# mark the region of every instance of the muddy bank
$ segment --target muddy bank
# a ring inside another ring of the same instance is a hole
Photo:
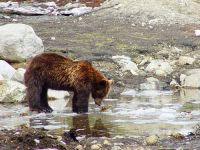
[[[166,138],[162,139],[158,139],[154,143],[148,144],[148,140],[143,137],[138,138],[130,137],[117,136],[113,138],[103,137],[90,137],[84,138],[77,140],[75,137],[79,135],[73,130],[74,134],[69,134],[72,130],[65,133],[61,135],[50,134],[48,130],[42,129],[38,129],[30,128],[25,126],[21,126],[17,129],[11,130],[0,130],[0,146],[1,150],[15,149],[18,150],[24,149],[25,150],[49,149],[56,150],[70,150],[74,149],[79,150],[97,150],[95,149],[102,150],[100,149],[109,150],[113,150],[118,149],[122,150],[133,149],[175,149],[196,149],[200,148],[199,144],[200,136],[196,134],[191,133],[187,136],[170,136]],[[155,141],[152,138],[151,141]],[[76,136],[73,135],[76,134]]]

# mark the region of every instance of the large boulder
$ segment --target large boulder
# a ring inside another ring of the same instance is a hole
[[[9,64],[5,61],[4,60],[0,60],[0,75],[4,77],[5,78],[9,79],[15,74],[16,70]]]
[[[7,60],[11,62],[20,62],[25,61],[25,60],[38,54],[43,52],[44,50],[43,42],[42,41],[35,33],[32,27],[24,24],[5,24],[7,25],[0,26],[0,57],[5,60]]]
[[[150,64],[147,66],[145,70],[148,72],[154,73],[155,74],[159,76],[166,76],[172,72],[173,70],[170,64],[167,62],[163,60],[152,60]]]
[[[22,68],[18,68],[12,77],[11,80],[17,81],[21,83],[25,82],[24,81],[24,75],[26,70]]]
[[[9,103],[21,102],[24,101],[25,93],[25,91],[26,87],[22,84],[18,82],[10,80],[2,80],[4,81],[0,81],[0,102]]]

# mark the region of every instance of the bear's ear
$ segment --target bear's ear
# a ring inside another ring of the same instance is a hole
[[[102,79],[98,84],[98,85],[100,88],[104,88],[107,84],[108,81],[104,79]]]

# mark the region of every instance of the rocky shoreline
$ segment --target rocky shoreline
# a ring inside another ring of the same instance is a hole
[[[50,16],[46,15],[38,16],[28,16],[12,14],[0,14],[0,45],[7,45],[4,39],[2,26],[11,23],[22,23],[28,26],[32,33],[34,32],[40,40],[36,45],[40,48],[35,47],[33,43],[30,52],[30,45],[25,45],[26,41],[21,40],[17,41],[12,38],[8,41],[14,40],[10,47],[11,51],[15,50],[19,52],[16,56],[9,53],[5,56],[4,48],[0,48],[0,58],[3,59],[0,65],[6,65],[2,68],[8,68],[8,72],[3,72],[6,70],[0,68],[0,86],[2,93],[0,97],[0,102],[4,103],[17,102],[22,101],[25,92],[25,88],[23,84],[23,74],[25,70],[27,61],[37,53],[32,49],[39,49],[46,52],[58,52],[76,60],[85,59],[91,61],[94,66],[108,77],[114,80],[114,84],[111,92],[108,98],[118,98],[120,94],[129,89],[133,89],[137,91],[144,90],[182,90],[185,95],[184,89],[200,89],[200,52],[200,38],[196,32],[200,29],[197,12],[200,5],[198,1],[187,1],[179,3],[172,1],[166,3],[163,1],[156,3],[158,1],[152,0],[148,5],[143,2],[139,3],[135,1],[129,6],[130,10],[125,11],[130,1],[122,2],[115,0],[107,1],[101,6],[99,11],[79,16]],[[155,146],[148,146],[144,138],[131,138],[125,137],[117,139],[109,138],[93,138],[84,139],[80,145],[72,143],[73,148],[79,145],[79,149],[86,148],[91,149],[92,144],[97,149],[111,149],[115,150],[120,149],[144,149],[171,148],[178,149],[191,148],[191,145],[198,150],[199,146],[199,133],[194,133],[186,137],[177,133],[173,135],[168,139],[159,139],[159,143],[156,135],[150,136],[150,143],[156,141]],[[29,37],[30,32],[25,32],[20,30],[21,37],[27,36],[30,41],[37,41]],[[48,96],[54,99],[61,95],[62,97],[69,96],[69,93],[55,94]],[[0,137],[10,133],[17,132],[16,130],[5,131],[0,132]],[[17,31],[8,29],[3,32],[13,34],[15,33],[20,37]],[[24,54],[19,50],[22,47],[28,52]],[[154,5],[158,6],[156,11],[152,11]],[[29,132],[27,129],[27,134],[21,135],[26,137]],[[30,129],[37,133],[37,129]],[[14,28],[19,31],[19,26]],[[2,142],[0,146],[6,144]],[[46,149],[50,145],[45,145]],[[36,139],[34,145],[38,142]],[[194,10],[193,14],[190,10]],[[185,106],[187,110],[189,106]],[[58,140],[53,138],[56,142]]]

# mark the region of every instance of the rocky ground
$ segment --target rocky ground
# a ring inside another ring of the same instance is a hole
[[[172,80],[174,87],[185,87],[200,88],[199,80],[200,54],[200,37],[195,34],[195,30],[200,30],[199,20],[200,0],[166,1],[163,0],[159,1],[154,0],[148,1],[126,0],[122,1],[116,0],[108,0],[101,6],[99,10],[85,15],[75,16],[31,16],[0,14],[0,25],[11,23],[23,23],[32,26],[35,32],[43,41],[45,51],[60,52],[71,58],[78,59],[86,59],[92,62],[94,66],[104,73],[108,78],[112,78],[115,82],[109,98],[116,98],[124,88],[147,89],[169,89]],[[25,63],[13,63],[14,68],[24,67]],[[193,79],[195,83],[192,83]]]

